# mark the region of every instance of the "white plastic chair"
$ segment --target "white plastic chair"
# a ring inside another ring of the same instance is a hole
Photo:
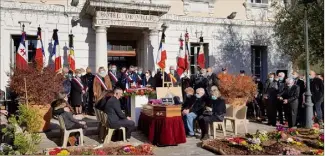
[[[223,131],[223,135],[226,136],[226,129],[225,122],[223,121],[219,122],[215,122],[211,123],[209,127],[210,129],[210,136],[211,134],[212,133],[214,140],[216,137],[216,132],[217,128],[222,130]],[[212,132],[211,131],[212,129]]]
[[[104,141],[104,144],[109,144],[110,142],[114,131],[118,129],[115,129],[110,128],[108,119],[107,114],[101,111],[102,116],[102,120],[106,128],[106,130],[108,130],[107,134]],[[126,131],[125,127],[120,127],[119,129],[121,129],[123,133],[123,141],[126,142]]]
[[[63,138],[62,148],[66,148],[67,146],[68,140],[71,133],[80,133],[79,142],[79,146],[83,146],[84,137],[82,128],[77,129],[67,130],[62,116],[59,115],[58,117],[59,121],[60,127],[63,133],[64,133]]]
[[[224,121],[225,119],[225,124],[227,120],[230,120],[231,122],[233,131],[236,136],[237,134],[237,127],[239,123],[243,122],[246,134],[248,132],[247,127],[247,121],[246,117],[247,111],[247,106],[243,106],[242,108],[238,110],[234,109],[234,107],[232,106],[229,107],[228,106],[227,110],[226,115]],[[233,110],[235,111],[229,112],[228,113],[228,108],[229,108],[229,110]],[[233,116],[230,116],[231,115]]]

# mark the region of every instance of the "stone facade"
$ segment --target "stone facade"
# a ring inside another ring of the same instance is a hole
[[[130,36],[129,38],[139,38],[137,44],[137,50],[141,53],[137,53],[138,65],[153,70],[156,68],[155,62],[159,46],[159,40],[161,36],[161,24],[165,23],[168,27],[166,31],[166,47],[168,59],[167,66],[176,65],[176,59],[179,49],[179,36],[187,30],[190,36],[190,43],[198,43],[198,32],[202,32],[203,37],[208,50],[208,58],[209,66],[215,67],[215,71],[220,71],[222,67],[229,67],[229,72],[236,73],[240,70],[244,70],[251,75],[251,50],[251,45],[267,46],[267,57],[266,66],[264,73],[273,72],[277,70],[291,70],[291,65],[286,57],[281,56],[272,36],[272,9],[269,4],[251,4],[250,1],[242,0],[205,0],[201,1],[193,0],[164,0],[158,1],[150,0],[92,0],[88,1],[84,0],[80,0],[78,7],[70,6],[70,0],[28,0],[12,1],[0,0],[1,7],[0,10],[1,17],[0,46],[0,89],[6,89],[10,67],[13,63],[14,51],[13,51],[11,35],[21,35],[21,25],[25,24],[25,30],[28,35],[36,35],[38,26],[42,27],[42,38],[46,56],[49,61],[49,51],[51,50],[53,29],[57,28],[59,37],[60,48],[64,56],[64,63],[67,63],[66,57],[68,53],[68,35],[71,29],[75,37],[74,44],[76,63],[76,68],[86,68],[88,65],[94,72],[96,67],[107,64],[107,51],[105,41],[112,36],[113,32],[108,31],[111,27],[120,26],[126,27],[125,32],[130,28],[137,28],[137,35]],[[132,7],[139,10],[138,14],[132,13],[114,13],[111,7],[129,9]],[[140,10],[145,11],[150,10],[153,15],[139,15]],[[237,12],[236,17],[231,20],[226,18],[231,12]],[[116,35],[117,38],[123,38],[123,36]],[[99,6],[105,9],[99,9]],[[209,10],[200,11],[205,9]]]

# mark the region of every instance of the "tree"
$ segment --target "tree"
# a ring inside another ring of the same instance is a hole
[[[276,11],[275,18],[274,33],[276,42],[283,54],[290,56],[294,66],[294,68],[304,68],[305,64],[306,56],[304,44],[305,43],[304,24],[304,12],[305,6],[302,4],[298,4],[288,12],[285,8],[278,3],[274,3],[273,6]],[[324,62],[323,64],[324,56],[324,0],[318,0],[317,3],[308,4],[308,16],[307,16],[309,24],[309,41],[310,63],[312,65],[319,65],[323,70],[324,66]]]

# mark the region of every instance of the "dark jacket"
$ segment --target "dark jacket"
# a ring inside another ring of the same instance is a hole
[[[176,87],[180,86],[180,77],[175,70],[175,73],[172,75],[175,77],[176,81],[177,82],[173,83],[173,86]],[[165,78],[165,82],[172,82],[172,80],[170,74],[167,74],[166,71],[164,76]]]
[[[122,85],[121,80],[122,82],[122,74],[121,73],[117,71],[114,73],[111,71],[109,72],[112,72],[113,76],[114,74],[117,79],[117,81],[115,81],[115,79],[109,74],[108,74],[110,78],[111,82],[113,88],[119,87],[119,88],[123,87],[120,85]]]
[[[279,93],[283,92],[286,86],[285,81],[286,80],[279,81],[281,80],[277,81],[278,89],[278,93]]]
[[[299,91],[299,86],[295,85],[291,86],[293,87],[285,87],[285,89],[279,94],[283,99],[287,99],[288,100],[288,104],[291,105],[296,105],[298,106],[299,93],[300,89]]]
[[[71,80],[71,90],[70,94],[71,102],[71,106],[76,107],[81,105],[82,103],[82,94],[83,88],[80,87],[78,83],[74,80]]]
[[[211,117],[213,121],[223,121],[224,117],[226,113],[226,109],[225,100],[221,98],[219,98],[215,100],[211,100],[212,111],[212,115]]]
[[[182,110],[186,109],[190,109],[194,103],[196,99],[195,95],[193,95],[189,97],[185,95],[186,97],[184,102],[182,106]]]
[[[196,98],[194,104],[193,103],[191,110],[190,108],[190,112],[192,112],[196,114],[198,116],[200,116],[203,112],[205,109],[206,102],[204,98],[202,97],[200,98]]]
[[[295,78],[295,86],[296,84],[299,88],[299,103],[302,104],[303,99],[303,95],[305,91],[305,86],[304,81],[301,80],[297,78],[296,80]]]
[[[68,129],[68,130],[72,128],[75,124],[80,124],[78,119],[77,121],[74,117],[73,119],[73,114],[70,112],[63,111],[60,115],[61,115],[64,121],[66,129]]]
[[[86,86],[88,87],[88,91],[91,92],[93,92],[93,84],[94,78],[95,76],[91,73],[87,73],[87,74],[81,77],[82,83]]]
[[[276,99],[277,97],[278,92],[278,88],[277,81],[273,80],[271,83],[270,80],[267,80],[265,84],[264,90],[263,91],[263,95],[268,97],[270,99]]]
[[[70,94],[71,88],[71,81],[69,79],[65,79],[63,82],[63,85],[64,91],[67,95]]]
[[[112,128],[119,128],[118,120],[119,121],[123,119],[126,119],[126,117],[124,113],[123,113],[121,109],[120,100],[119,101],[116,97],[112,97],[106,102],[104,112],[107,114],[109,123]]]
[[[145,76],[143,79],[143,83],[144,81],[143,86],[149,85],[153,88],[155,88],[155,82],[154,78],[150,76],[148,80],[147,80]]]
[[[208,82],[208,87],[207,91],[210,91],[211,87],[214,86],[218,86],[219,85],[218,82],[217,75],[214,73],[213,73],[209,76],[208,74],[207,78]]]
[[[311,79],[310,84],[310,88],[312,95],[312,100],[314,101],[318,101],[322,99],[324,95],[324,85],[322,80],[318,78],[313,78],[315,79]]]
[[[208,79],[200,74],[198,74],[196,75],[191,77],[191,81],[193,84],[194,91],[195,90],[199,88],[201,88],[205,89],[206,93],[208,93]]]
[[[104,111],[105,110],[105,106],[107,102],[111,97],[107,96],[103,98],[96,103],[95,108],[99,110]]]
[[[162,82],[163,84],[162,78],[162,74],[160,71],[156,73],[154,77],[155,82],[155,86],[158,87],[162,87]]]

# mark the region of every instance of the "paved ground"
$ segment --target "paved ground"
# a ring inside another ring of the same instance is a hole
[[[193,138],[189,138],[186,143],[175,146],[160,147],[156,147],[154,153],[157,155],[204,155],[206,156],[215,154],[201,148],[200,145],[200,140]],[[52,123],[51,128],[54,129],[50,132],[45,133],[41,133],[42,141],[39,148],[42,150],[49,148],[60,146],[60,141],[59,137],[60,135],[59,130],[58,121],[52,119]],[[87,122],[88,127],[86,131],[85,141],[85,145],[99,145],[100,143],[98,139],[97,133],[97,122],[95,117],[86,117],[85,119]],[[250,122],[248,125],[248,132],[253,134],[257,130],[262,130],[271,131],[276,128],[261,124]],[[142,134],[142,133],[138,131],[133,133],[132,132],[132,137],[130,140],[129,144],[133,144],[135,145],[148,142],[147,137]],[[238,131],[238,135],[242,135],[245,134],[244,126],[240,124]],[[227,125],[227,136],[233,136],[230,125]],[[111,142],[110,144],[113,146],[123,144],[123,142]],[[222,132],[216,134],[218,138],[223,138]]]

